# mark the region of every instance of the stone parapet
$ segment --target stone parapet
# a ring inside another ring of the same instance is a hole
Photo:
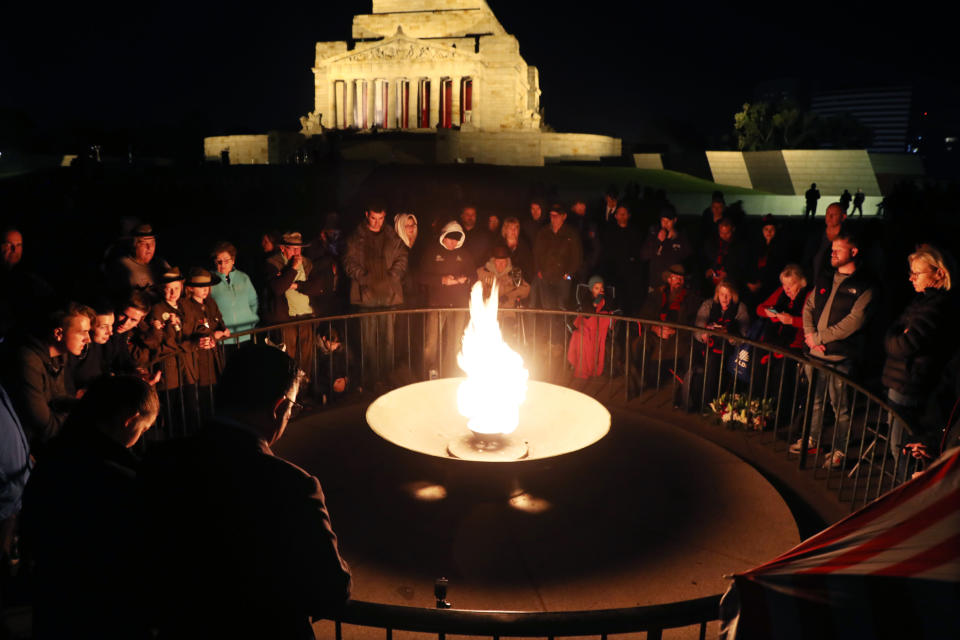
[[[372,0],[372,10],[373,14],[396,12],[438,11],[472,9],[483,9],[490,10],[485,0]]]
[[[355,16],[352,25],[352,38],[357,39],[366,39],[387,37],[395,33],[399,26],[405,33],[412,37],[429,39],[480,34],[504,34],[503,28],[492,13],[477,9],[459,10],[422,12],[409,12],[359,15]]]
[[[815,182],[822,193],[841,193],[845,189],[855,192],[857,188],[862,188],[867,195],[879,196],[881,192],[877,179],[877,173],[866,150],[793,150],[746,152],[732,151],[707,151],[706,155],[714,181],[718,183],[755,189],[780,195],[801,195]]]
[[[266,133],[257,135],[233,135],[208,137],[204,138],[204,154],[207,161],[214,162],[220,162],[225,151],[230,164],[269,164],[269,137]]]
[[[663,163],[662,154],[658,153],[634,153],[632,156],[635,167],[641,169],[648,169],[661,170],[664,168]]]
[[[845,189],[855,192],[857,188],[862,188],[867,195],[880,195],[880,189],[867,151],[863,149],[857,150],[783,150],[782,153],[795,193],[802,194],[809,188],[811,183],[816,183],[822,193],[841,193]]]
[[[602,135],[593,134],[545,132],[541,134],[542,138],[542,152],[546,159],[597,160],[604,157],[619,157],[622,151],[620,139]]]
[[[713,181],[717,183],[748,188],[754,188],[746,164],[743,152],[735,151],[706,151],[705,153],[711,170]]]

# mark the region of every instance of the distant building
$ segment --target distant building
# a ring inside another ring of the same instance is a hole
[[[537,67],[529,66],[520,55],[518,39],[507,33],[483,0],[373,0],[373,14],[354,16],[352,34],[356,45],[350,50],[346,41],[322,42],[316,45],[314,110],[301,119],[303,135],[321,133],[322,127],[337,129],[368,129],[433,130],[457,127],[468,130],[536,130],[540,128],[540,91]]]
[[[909,85],[883,88],[842,90],[823,92],[814,96],[811,101],[811,111],[822,117],[838,116],[846,113],[855,117],[858,121],[872,130],[873,134],[872,144],[866,149],[873,153],[898,153],[911,152],[910,143],[911,112],[913,100],[913,89]]]
[[[504,29],[484,0],[372,0],[372,13],[353,17],[352,46],[346,41],[317,42],[314,65],[314,109],[300,119],[300,134],[306,138],[336,134],[338,152],[346,158],[402,162],[468,162],[514,165],[542,165],[549,161],[592,160],[621,155],[621,140],[601,135],[556,133],[541,129],[539,72],[521,57],[518,40]],[[231,162],[264,163],[289,154],[274,152],[269,140],[261,136],[262,152],[238,155],[232,146],[229,157]],[[231,136],[205,139],[205,156],[214,161],[230,143]]]

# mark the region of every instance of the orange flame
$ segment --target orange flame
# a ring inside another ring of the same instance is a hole
[[[481,282],[475,283],[471,291],[470,306],[470,321],[464,333],[461,351],[458,355],[458,363],[468,376],[460,385],[457,394],[458,411],[468,419],[468,426],[472,432],[488,434],[510,433],[517,428],[519,421],[519,408],[525,399],[529,375],[520,356],[503,341],[497,317],[498,307],[498,292],[495,280],[489,297],[484,302]]]

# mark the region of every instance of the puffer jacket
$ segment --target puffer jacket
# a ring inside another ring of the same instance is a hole
[[[929,288],[913,299],[897,320],[886,332],[884,343],[887,355],[882,374],[882,385],[908,396],[921,398],[932,390],[942,373],[945,365],[958,343],[956,330],[948,324],[955,306],[953,299],[946,290]]]

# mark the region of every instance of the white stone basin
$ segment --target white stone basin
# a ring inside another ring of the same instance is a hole
[[[457,408],[456,393],[462,378],[445,378],[403,386],[380,396],[367,409],[366,420],[372,430],[387,441],[412,451],[443,458],[458,459],[447,451],[450,442],[470,435],[466,418],[460,415]],[[608,433],[610,426],[610,414],[602,404],[585,394],[560,386],[538,381],[529,381],[526,399],[520,408],[518,429],[510,436],[527,444],[527,454],[522,460],[536,460],[564,454],[584,448],[598,441]]]

